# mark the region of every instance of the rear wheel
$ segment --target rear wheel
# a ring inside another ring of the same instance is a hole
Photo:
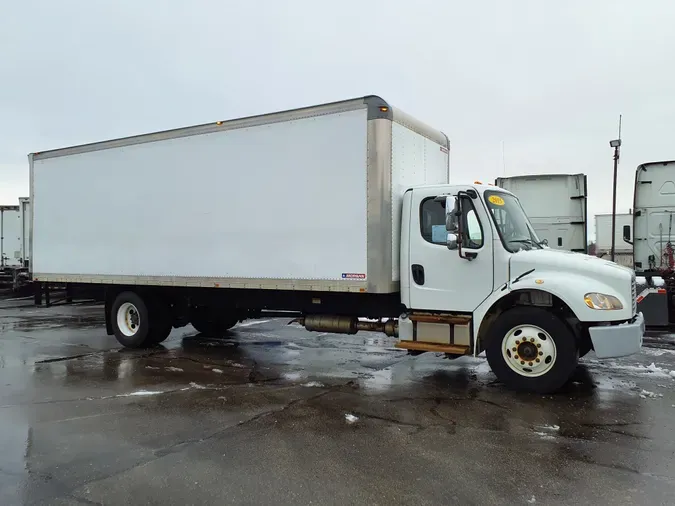
[[[221,315],[207,315],[203,314],[192,316],[191,323],[198,332],[209,337],[219,337],[225,334],[230,329],[236,325],[239,321],[238,317],[228,313]]]
[[[128,348],[140,348],[154,345],[166,339],[172,329],[168,311],[156,301],[149,298],[143,298],[135,292],[126,291],[117,295],[111,307],[111,319],[114,334],[119,343]]]
[[[564,321],[551,312],[535,307],[517,307],[504,312],[493,324],[488,333],[488,343],[486,353],[489,364],[499,380],[512,389],[541,393],[552,393],[562,387],[568,380],[577,366],[578,355],[575,337]]]

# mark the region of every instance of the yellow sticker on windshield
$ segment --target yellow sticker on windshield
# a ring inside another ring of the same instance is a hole
[[[499,206],[503,206],[505,202],[504,201],[500,196],[496,195],[492,195],[488,197],[488,201],[493,204]]]

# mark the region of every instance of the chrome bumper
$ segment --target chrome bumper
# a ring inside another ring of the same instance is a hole
[[[639,352],[642,346],[643,338],[645,331],[645,323],[642,313],[638,313],[632,321],[617,325],[594,327],[589,328],[590,336],[597,358],[607,358],[628,356]]]

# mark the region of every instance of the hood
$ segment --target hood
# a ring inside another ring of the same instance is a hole
[[[510,275],[512,279],[529,270],[535,269],[534,276],[539,271],[570,272],[601,280],[621,292],[628,285],[629,287],[634,274],[632,269],[617,264],[597,257],[579,253],[547,248],[535,250],[522,250],[512,255],[510,261]]]

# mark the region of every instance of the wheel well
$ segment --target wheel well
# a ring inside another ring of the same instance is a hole
[[[530,289],[523,289],[514,291],[495,302],[485,315],[480,326],[477,338],[478,352],[482,352],[487,347],[487,338],[488,330],[501,313],[514,307],[521,306],[533,306],[547,308],[563,320],[573,332],[579,342],[584,333],[581,325],[575,314],[567,304],[561,299],[550,293],[542,290]]]

